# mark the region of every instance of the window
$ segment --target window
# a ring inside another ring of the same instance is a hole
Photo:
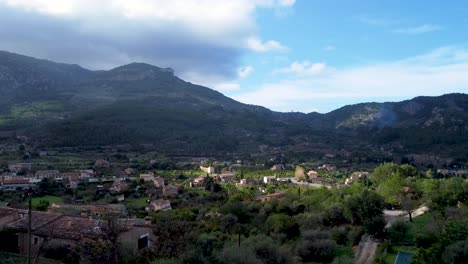
[[[149,246],[149,238],[148,234],[144,234],[146,235],[142,235],[138,240],[138,250],[145,249],[143,248],[148,248]]]
[[[39,238],[38,237],[34,237],[33,244],[33,245],[37,245],[39,241]]]

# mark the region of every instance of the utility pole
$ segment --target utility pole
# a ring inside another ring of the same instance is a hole
[[[32,191],[30,190],[28,191],[29,199],[29,203],[28,218],[28,245],[29,243],[28,250],[28,264],[31,264],[32,248]]]
[[[241,239],[240,227],[238,224],[238,247],[240,247]]]

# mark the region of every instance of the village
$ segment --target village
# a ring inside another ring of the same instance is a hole
[[[194,222],[201,217],[205,224],[215,220],[223,232],[231,232],[232,228],[241,224],[240,216],[235,217],[224,207],[237,203],[252,203],[262,207],[285,203],[293,197],[300,200],[301,194],[339,193],[342,188],[346,193],[355,188],[367,188],[372,171],[343,169],[331,164],[323,163],[293,165],[286,163],[269,163],[261,165],[238,161],[230,162],[202,159],[192,161],[180,169],[155,169],[157,160],[149,160],[151,170],[146,166],[120,167],[107,159],[97,159],[88,168],[66,169],[44,168],[28,162],[11,162],[0,174],[0,238],[14,242],[2,246],[3,250],[23,255],[32,254],[33,258],[48,256],[58,247],[67,252],[80,252],[108,240],[107,250],[118,252],[119,256],[141,257],[146,251],[155,252],[168,250],[159,248],[164,242],[165,230],[171,230],[170,221]],[[386,228],[402,219],[409,220],[407,211],[387,207],[383,214],[388,223]],[[376,243],[365,237],[363,246],[356,249],[356,256],[363,258],[367,243],[372,247]],[[419,208],[413,207],[413,218],[423,214],[429,209],[424,205],[418,204]],[[455,170],[438,170],[436,175],[455,176],[464,172]],[[310,212],[316,209],[296,207],[291,203],[288,210],[299,210],[291,214]],[[178,231],[173,231],[166,239],[172,239]],[[54,258],[67,259],[66,255],[54,255]],[[412,187],[405,187],[403,192],[413,192]],[[28,206],[32,211],[29,215]]]
[[[30,246],[35,257],[40,255],[43,248],[54,243],[69,247],[74,246],[88,240],[107,236],[111,231],[118,232],[117,240],[123,245],[121,254],[133,255],[146,248],[150,248],[155,241],[153,231],[154,213],[182,207],[181,196],[188,190],[195,191],[211,188],[215,185],[229,185],[239,189],[250,189],[255,195],[254,200],[261,202],[282,198],[286,194],[277,186],[294,185],[332,188],[338,185],[337,181],[320,177],[317,171],[310,170],[300,178],[274,176],[278,172],[284,172],[286,168],[284,164],[277,164],[270,168],[271,174],[255,178],[241,178],[238,172],[221,170],[217,167],[200,165],[196,174],[181,180],[160,176],[154,171],[138,171],[131,168],[123,169],[123,175],[113,176],[99,172],[112,166],[108,160],[96,160],[92,168],[61,171],[56,169],[34,170],[34,164],[23,162],[9,164],[7,169],[0,173],[0,198],[2,204],[0,208],[0,230],[16,230],[14,234],[8,234],[5,238],[16,242],[6,247],[16,253],[28,255]],[[27,204],[28,198],[34,199],[31,219],[32,245],[28,240],[28,215]],[[324,165],[321,169],[336,171],[336,167]],[[347,184],[354,179],[346,179]]]
[[[124,175],[116,176],[99,174],[95,169],[110,167],[110,163],[105,160],[95,160],[93,168],[79,169],[65,172],[54,169],[33,171],[33,163],[10,163],[7,169],[0,174],[0,192],[19,192],[34,189],[44,183],[57,185],[73,194],[73,198],[70,203],[50,203],[47,209],[52,212],[61,209],[76,209],[83,215],[85,211],[97,216],[109,213],[116,213],[122,216],[128,216],[124,201],[136,195],[142,187],[151,187],[143,194],[147,197],[146,211],[171,210],[171,197],[176,197],[187,188],[203,188],[209,180],[222,185],[229,184],[241,188],[255,189],[256,199],[260,201],[264,200],[268,197],[281,197],[281,190],[276,190],[279,185],[294,185],[306,187],[323,187],[330,188],[348,185],[362,177],[366,177],[370,173],[362,171],[354,172],[341,183],[332,178],[319,176],[319,171],[335,171],[337,167],[324,164],[306,172],[294,172],[294,167],[290,165],[280,164],[273,165],[270,169],[270,174],[246,178],[242,178],[241,172],[221,170],[213,166],[199,166],[198,175],[192,175],[186,179],[180,180],[160,176],[154,171],[139,172],[131,168],[127,168],[123,170]],[[77,193],[92,190],[97,196],[106,198],[88,204],[83,199],[77,198]],[[288,168],[292,177],[280,176],[275,176],[280,172],[285,172]],[[106,203],[101,200],[108,200],[112,202]]]

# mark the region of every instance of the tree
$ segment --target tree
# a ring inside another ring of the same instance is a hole
[[[153,231],[156,237],[155,246],[155,252],[157,256],[161,257],[176,258],[181,259],[189,246],[192,242],[191,235],[191,231],[193,228],[191,222],[179,219],[178,217],[172,214],[173,213],[169,211],[167,212],[158,213],[153,219],[158,219],[155,223]]]
[[[256,264],[260,263],[269,264],[285,264],[292,263],[292,259],[289,253],[283,249],[270,237],[263,235],[259,235],[257,236],[251,236],[243,241],[241,243],[240,247],[233,245],[226,247],[221,253],[219,258],[221,263],[246,264]]]
[[[344,210],[343,205],[336,203],[326,209],[323,215],[323,221],[326,226],[331,226],[329,227],[338,226],[347,223],[347,219],[344,215]]]
[[[385,198],[385,202],[389,203],[394,205],[398,203],[398,197],[400,194],[403,187],[405,187],[406,182],[404,178],[398,173],[397,174],[389,176],[385,179],[383,179],[376,189],[377,193],[381,195]]]
[[[312,261],[327,262],[331,261],[335,255],[336,247],[336,242],[330,238],[330,233],[325,231],[313,230],[303,231],[301,239],[296,248],[297,254],[301,257],[304,262],[308,261]]]
[[[421,173],[414,167],[410,165],[406,164],[402,165],[400,165],[398,169],[399,174],[403,176],[404,178],[411,177],[421,177],[425,176]]]
[[[366,189],[359,194],[348,197],[345,201],[344,204],[346,212],[353,224],[361,224],[374,218],[382,215],[382,212],[384,208],[384,199],[379,195],[373,191]]]
[[[305,175],[305,170],[304,168],[300,166],[296,166],[296,167],[295,171],[294,176],[297,181],[303,181],[307,180],[306,173]]]
[[[397,164],[391,163],[385,163],[375,168],[370,177],[373,183],[379,184],[382,181],[391,176],[396,174],[399,170],[399,166]]]
[[[397,199],[398,200],[400,204],[402,209],[404,210],[408,213],[409,219],[412,223],[413,221],[412,214],[413,210],[417,209],[418,205],[419,207],[419,202],[414,196],[411,192],[407,192],[401,191]]]
[[[102,232],[98,238],[92,238],[90,237],[81,239],[75,248],[81,259],[80,263],[107,264],[117,264],[119,259],[120,248],[120,244],[118,240],[120,232],[125,229],[123,225],[115,218],[110,218],[105,226],[101,227]]]
[[[365,219],[363,224],[364,224],[365,231],[369,234],[377,238],[382,238],[384,235],[384,231],[386,224],[385,217],[384,219],[383,215],[379,215],[374,217],[366,219]]]
[[[36,210],[41,211],[47,211],[48,207],[49,209],[50,203],[48,200],[40,200],[38,205],[35,208]]]
[[[207,176],[203,182],[203,187],[204,185],[205,190],[213,192],[218,192],[222,190],[222,187],[217,183],[216,183],[212,177]]]
[[[114,253],[115,255],[114,247],[113,243],[109,240],[100,238],[98,239],[90,239],[86,238],[81,240],[77,247],[77,251],[81,257],[84,263],[91,264],[91,263],[100,264],[116,263]]]
[[[457,241],[447,246],[443,254],[443,258],[446,264],[447,263],[451,263],[460,264],[465,263],[468,258],[468,238],[466,239]]]
[[[269,231],[273,233],[282,233],[287,234],[291,236],[298,235],[298,226],[297,224],[292,217],[285,214],[271,214],[267,219],[265,223],[265,224],[268,228]]]

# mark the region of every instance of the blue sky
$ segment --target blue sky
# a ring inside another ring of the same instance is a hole
[[[438,1],[296,1],[292,11],[282,17],[263,9],[258,15],[257,19],[262,36],[267,39],[276,39],[289,48],[287,52],[272,54],[250,53],[244,57],[244,63],[252,66],[252,74],[240,80],[240,90],[229,92],[234,98],[250,102],[255,102],[284,111],[312,111],[327,112],[347,104],[371,101],[391,101],[407,99],[420,95],[438,95],[451,92],[468,92],[468,86],[464,79],[459,84],[426,88],[425,76],[429,80],[436,68],[429,68],[436,63],[446,63],[446,67],[466,63],[466,61],[443,60],[458,53],[466,55],[467,35],[462,33],[467,25],[468,6],[460,1],[447,2],[442,4]],[[286,74],[274,74],[275,70],[288,67],[295,62],[301,63],[308,60],[310,68],[315,63],[324,64],[340,74],[355,72],[363,80],[354,80],[359,87],[349,90],[346,86],[352,84],[352,79],[341,77],[345,80],[339,81],[340,76],[330,77],[338,79],[336,85],[327,85],[323,88],[313,80],[327,78],[319,74],[306,76],[290,72]],[[391,84],[402,85],[398,82],[388,80],[389,86],[379,84],[374,87],[364,82],[372,76],[372,69],[383,78],[399,77],[394,67],[410,72],[416,71],[415,78],[408,76],[400,76],[408,85],[393,88]],[[425,61],[422,57],[417,61],[417,57],[433,54],[441,50],[436,62]],[[245,94],[243,89],[251,89],[255,92]],[[314,96],[313,92],[323,90],[320,95]],[[258,87],[264,87],[264,91],[259,91]],[[415,67],[429,67],[419,70]],[[415,62],[402,62],[411,59]],[[385,91],[374,91],[379,88]],[[427,71],[422,75],[419,71]],[[269,63],[263,64],[263,59]],[[290,93],[297,93],[293,97]]]
[[[372,101],[398,101],[421,95],[431,96],[454,92],[468,93],[468,36],[465,32],[468,25],[468,4],[463,1],[367,1],[245,0],[223,1],[199,0],[135,0],[131,1],[119,0],[0,0],[0,49],[62,62],[77,63],[90,69],[107,69],[135,61],[147,62],[158,66],[175,68],[177,75],[186,80],[207,86],[245,103],[261,105],[277,111],[328,112],[344,105]]]

